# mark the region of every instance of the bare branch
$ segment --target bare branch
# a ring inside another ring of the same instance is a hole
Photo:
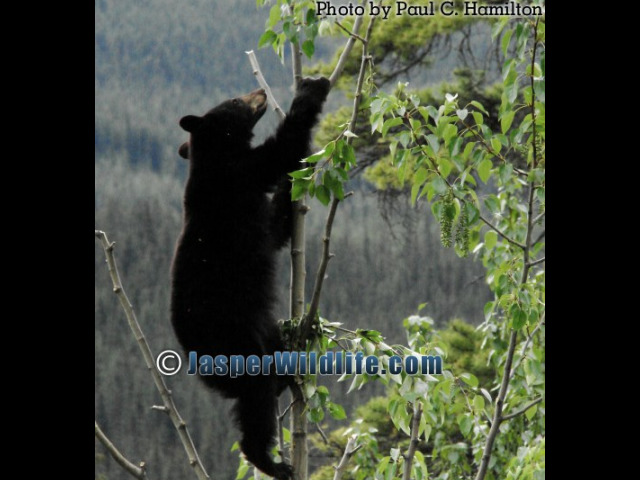
[[[335,469],[333,480],[340,480],[345,471],[349,461],[351,457],[360,447],[354,447],[357,437],[356,435],[353,435],[348,438],[347,443],[345,447],[343,455],[340,461],[336,467],[334,467]]]
[[[253,71],[253,73],[257,80],[260,86],[265,90],[267,97],[268,102],[277,113],[281,119],[285,119],[286,115],[276,100],[271,90],[262,73],[258,63],[257,59],[253,50],[244,52],[248,55]]]
[[[533,245],[534,245],[540,242],[545,236],[545,230],[543,230],[538,236],[534,242],[533,241]]]
[[[315,423],[316,430],[318,431],[322,438],[324,443],[328,446],[330,445],[330,442],[328,438],[319,424]]]
[[[358,35],[361,25],[363,21],[363,17],[359,15],[356,19],[354,23],[353,32],[350,32],[350,36],[341,54],[334,70],[329,78],[330,84],[332,88],[344,69],[346,62],[351,51],[355,43],[355,39],[354,35]],[[364,4],[364,0],[363,0],[362,4]],[[363,44],[365,41],[363,39]]]
[[[139,467],[131,462],[117,449],[100,428],[96,420],[95,422],[95,435],[101,443],[105,446],[107,450],[119,465],[123,467],[124,470],[131,474],[135,478],[143,480],[147,479],[145,462],[141,462]]]
[[[145,363],[164,402],[164,406],[176,429],[187,454],[189,461],[199,480],[206,480],[210,478],[201,462],[188,430],[186,424],[180,415],[174,402],[170,391],[167,387],[162,376],[156,367],[154,357],[138,322],[133,308],[123,288],[113,253],[115,242],[109,242],[107,235],[104,231],[95,230],[95,235],[100,241],[104,250],[108,267],[114,290],[126,315],[127,320],[144,358]]]
[[[422,414],[422,403],[417,401],[413,405],[413,413],[411,425],[411,433],[410,442],[407,453],[404,456],[404,467],[402,480],[411,480],[411,473],[414,456],[419,442],[419,427]]]
[[[543,257],[539,259],[534,261],[529,262],[529,267],[535,266],[541,263],[545,262],[545,257]]]
[[[311,302],[307,313],[301,323],[299,331],[301,342],[308,338],[318,310],[320,297],[327,266],[331,258],[330,249],[330,240],[332,227],[338,204],[340,200],[334,197],[325,224],[325,229],[323,237],[323,245],[321,261],[316,274],[315,284]]]

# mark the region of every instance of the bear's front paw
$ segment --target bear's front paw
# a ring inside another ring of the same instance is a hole
[[[305,78],[301,81],[298,94],[301,95],[311,95],[315,98],[320,98],[323,100],[325,99],[330,89],[330,83],[328,79],[324,77],[321,77],[316,79],[312,78]]]

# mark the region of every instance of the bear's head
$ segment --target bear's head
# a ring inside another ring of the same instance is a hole
[[[267,97],[264,89],[258,89],[246,95],[228,100],[209,111],[203,116],[188,115],[180,119],[180,127],[190,133],[190,140],[179,147],[179,155],[188,160],[190,147],[198,150],[202,149],[207,152],[219,150],[221,144],[231,145],[248,146],[253,135],[252,129],[265,112],[267,105]]]

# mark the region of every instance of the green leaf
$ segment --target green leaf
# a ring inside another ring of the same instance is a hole
[[[426,109],[430,116],[437,122],[440,116],[438,110],[434,107],[430,105],[431,106],[427,106]],[[428,120],[426,117],[425,120]]]
[[[398,126],[403,124],[403,118],[399,117],[394,117],[386,120],[383,125],[382,128],[381,132],[382,136],[386,136],[389,129],[393,127]]]
[[[245,462],[239,466],[239,467],[237,471],[236,480],[240,480],[244,478],[248,472],[249,468],[249,463]]]
[[[485,247],[489,250],[493,249],[497,243],[497,239],[498,237],[496,232],[492,230],[490,230],[485,233],[484,239]]]
[[[519,303],[514,303],[510,308],[509,312],[512,318],[512,327],[517,330],[525,326],[527,320],[527,316],[525,312],[521,309]]]
[[[463,435],[466,436],[470,433],[473,426],[473,421],[472,419],[469,415],[463,414],[457,416],[457,422]]]
[[[309,181],[303,180],[295,180],[292,188],[291,195],[292,201],[298,200],[304,196],[308,188]]]
[[[537,404],[528,409],[525,413],[526,418],[530,421],[535,415],[537,412],[538,408]]]
[[[482,412],[484,408],[485,404],[484,398],[480,395],[476,395],[473,400],[473,406],[475,411],[478,412]]]
[[[493,402],[492,398],[490,394],[486,389],[482,388],[480,390],[483,395],[487,400],[489,404],[492,404]]]
[[[433,150],[434,154],[438,154],[437,153],[439,149],[439,141],[438,139],[435,135],[431,134],[427,136],[427,140],[429,145]]]
[[[474,100],[470,102],[470,104],[478,109],[486,115],[490,115],[489,114],[480,102]]]
[[[443,137],[446,145],[448,145],[451,139],[457,135],[457,127],[453,124],[447,124],[444,128],[443,133]]]
[[[309,409],[307,413],[307,419],[312,423],[318,423],[322,421],[324,417],[324,410],[321,408],[312,408],[314,409]]]
[[[315,153],[303,160],[306,162],[309,163],[316,163],[324,157],[326,152],[326,148]]]
[[[318,185],[315,190],[315,195],[318,200],[324,205],[326,206],[329,204],[331,197],[330,191],[328,187],[324,185]]]
[[[295,179],[299,179],[306,178],[307,180],[311,179],[310,175],[312,175],[314,171],[314,167],[308,167],[303,169],[295,171],[289,173],[289,177],[290,176]]]
[[[443,177],[447,177],[451,171],[453,167],[453,165],[450,161],[445,158],[439,158],[438,161],[438,167]]]
[[[515,115],[515,111],[511,110],[502,116],[501,121],[501,129],[503,134],[507,132],[509,129],[513,121]]]
[[[305,19],[307,24],[312,24],[317,23],[318,19],[315,11],[313,8],[309,8],[306,13],[306,15]]]
[[[271,7],[269,14],[268,25],[269,28],[272,28],[280,21],[281,17],[281,10],[279,5],[277,4],[276,4]]]
[[[258,48],[262,48],[264,46],[273,44],[277,38],[277,34],[273,31],[272,30],[268,30],[264,32],[264,33],[260,38],[258,42]]]
[[[472,112],[472,115],[477,126],[478,125],[482,125],[483,123],[483,115],[479,112],[474,112],[476,111]]]
[[[428,175],[428,171],[424,167],[420,167],[414,175],[413,179],[413,183],[411,191],[411,202],[414,206],[417,199],[420,188],[425,181]]]
[[[500,210],[500,203],[498,199],[495,195],[489,195],[484,201],[485,206],[487,207],[492,214],[497,214]]]
[[[477,142],[469,141],[465,146],[462,156],[465,160],[468,158],[476,143]]]
[[[346,418],[346,413],[343,407],[340,405],[330,402],[328,406],[329,407],[330,415],[335,419],[340,420]]]
[[[493,150],[494,150],[496,154],[499,153],[502,147],[502,145],[500,141],[497,137],[493,137],[492,139],[491,137],[491,146]]]
[[[492,161],[488,158],[484,158],[477,167],[477,171],[481,180],[486,184],[491,174],[491,170],[493,166]]]
[[[508,47],[513,33],[513,30],[510,29],[505,32],[501,40],[501,46],[502,52],[506,57]]]
[[[466,383],[472,387],[472,388],[476,388],[478,386],[479,382],[476,376],[470,373],[461,373],[459,377]]]
[[[311,40],[307,40],[302,43],[301,48],[302,50],[309,59],[311,59],[314,53],[315,49],[314,42]]]
[[[447,184],[446,183],[440,176],[436,176],[431,183],[433,187],[435,193],[441,195],[447,192],[448,188]]]

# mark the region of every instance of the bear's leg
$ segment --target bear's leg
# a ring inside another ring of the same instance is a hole
[[[265,382],[261,382],[244,395],[238,398],[235,408],[237,419],[242,435],[240,446],[242,451],[250,462],[261,471],[277,480],[290,480],[292,476],[292,469],[287,463],[275,463],[271,458],[270,449],[273,444],[277,432],[276,415],[276,402],[275,379],[271,377],[264,377]]]
[[[283,177],[278,184],[275,192],[271,201],[270,210],[270,230],[272,243],[276,249],[280,249],[286,246],[291,236],[293,212],[291,198],[291,183],[287,178]]]

